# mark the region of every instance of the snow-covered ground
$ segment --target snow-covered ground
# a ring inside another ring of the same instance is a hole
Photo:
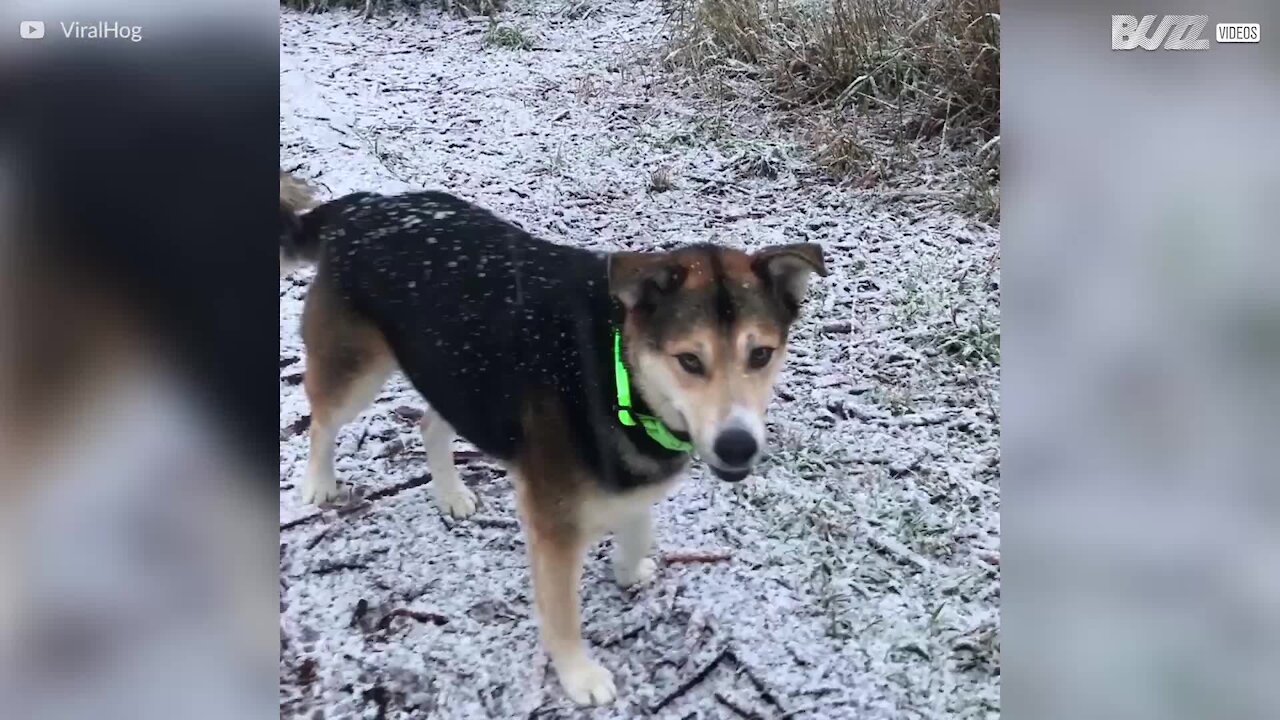
[[[523,543],[507,478],[484,459],[462,451],[463,477],[481,498],[478,516],[459,523],[440,517],[431,501],[415,415],[424,405],[404,379],[393,378],[373,407],[339,436],[339,475],[364,498],[343,512],[302,506],[297,488],[305,464],[307,404],[299,382],[306,363],[297,330],[309,269],[281,281],[281,469],[282,717],[412,717],[935,718],[996,716],[999,708],[998,231],[949,211],[930,194],[904,196],[840,187],[812,173],[802,145],[759,111],[727,106],[659,66],[664,21],[655,2],[595,2],[587,14],[553,1],[507,16],[523,27],[533,49],[488,47],[485,24],[433,14],[362,20],[353,14],[281,14],[282,165],[334,195],[360,190],[444,189],[482,204],[550,240],[597,248],[651,248],[707,239],[748,247],[806,239],[824,244],[833,275],[814,281],[770,415],[771,455],[754,478],[731,487],[696,467],[676,494],[657,508],[657,546],[666,558],[653,584],[633,592],[616,588],[604,560],[607,542],[589,557],[582,589],[585,635],[618,682],[620,700],[604,709],[574,710],[537,647]],[[692,553],[720,553],[714,562],[689,562]]]

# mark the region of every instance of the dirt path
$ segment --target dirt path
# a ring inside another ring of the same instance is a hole
[[[834,275],[814,283],[771,414],[771,456],[757,477],[731,488],[696,468],[677,494],[658,508],[658,545],[664,553],[724,551],[727,560],[667,563],[651,586],[627,593],[610,583],[602,545],[588,563],[583,588],[585,632],[619,683],[620,700],[591,717],[725,717],[926,718],[995,716],[999,699],[998,234],[921,197],[900,198],[840,188],[808,173],[802,149],[754,115],[730,117],[654,63],[663,25],[655,3],[622,1],[570,20],[555,3],[514,15],[534,44],[528,51],[485,46],[485,25],[430,15],[362,21],[349,14],[282,15],[282,163],[332,192],[442,188],[478,202],[550,240],[599,248],[647,248],[710,238],[749,247],[802,239],[824,243]],[[441,518],[427,496],[426,468],[413,419],[422,402],[399,377],[339,439],[339,474],[366,497],[351,513],[317,512],[296,497],[306,451],[306,404],[299,383],[305,363],[296,327],[309,270],[281,280],[282,701],[287,716],[362,717],[561,717],[572,712],[537,648],[521,539],[508,483],[499,469],[468,455],[464,477],[482,498],[479,518],[456,523]]]

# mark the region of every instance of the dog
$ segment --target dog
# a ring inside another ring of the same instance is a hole
[[[765,448],[765,410],[811,275],[828,275],[820,247],[809,243],[785,245],[752,253],[703,243],[665,252],[595,252],[544,241],[479,206],[442,192],[356,193],[318,204],[282,175],[281,257],[285,262],[313,262],[318,270],[306,296],[301,329],[307,357],[304,386],[311,407],[310,452],[301,494],[306,502],[324,503],[339,496],[333,465],[338,430],[370,404],[391,372],[400,369],[429,404],[421,426],[434,499],[449,516],[465,518],[476,510],[476,496],[461,481],[450,451],[455,433],[504,465],[514,479],[519,516],[526,534],[540,638],[567,695],[578,704],[607,704],[617,695],[611,673],[590,657],[581,635],[578,592],[586,551],[607,532],[615,533],[614,578],[623,587],[646,583],[654,573],[650,507],[669,493],[695,453],[723,480],[735,482],[747,477]]]

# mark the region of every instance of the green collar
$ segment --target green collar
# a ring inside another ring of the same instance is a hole
[[[624,363],[621,348],[621,333],[616,327],[613,332],[614,338],[614,357],[617,398],[616,407],[618,420],[625,426],[632,427],[640,424],[650,438],[666,449],[681,452],[690,452],[693,448],[692,443],[680,439],[657,417],[634,412],[631,406],[631,401],[629,375]]]

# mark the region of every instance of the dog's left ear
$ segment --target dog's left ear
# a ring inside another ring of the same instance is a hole
[[[781,290],[783,297],[793,312],[797,311],[806,291],[809,277],[812,272],[824,277],[830,274],[825,266],[821,247],[814,243],[798,243],[763,249],[752,255],[752,269],[761,277],[769,281]]]
[[[652,299],[654,295],[672,292],[683,284],[686,273],[684,267],[674,260],[669,253],[637,252],[615,252],[609,256],[608,269],[609,292],[621,301],[629,310],[634,309],[646,297]]]

